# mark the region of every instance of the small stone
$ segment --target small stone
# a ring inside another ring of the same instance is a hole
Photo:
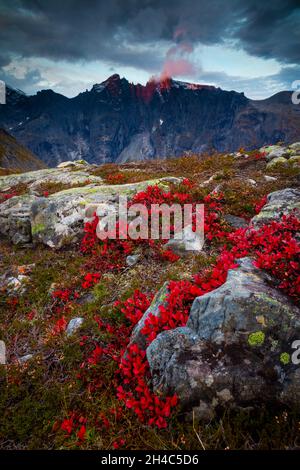
[[[240,152],[236,152],[232,154],[231,155],[235,158],[239,158],[243,156],[244,155]]]
[[[0,364],[5,365],[6,363],[6,346],[3,340],[0,340]]]
[[[218,392],[216,392],[216,394],[221,401],[225,402],[229,401],[233,399],[233,397],[229,389],[226,388]]]
[[[59,289],[60,285],[57,283],[53,282],[53,284],[52,282],[49,288],[48,293],[51,296],[53,292]]]
[[[200,184],[200,187],[203,187],[210,184],[213,181],[220,175],[221,175],[221,172],[216,172],[218,173],[213,174],[211,177]]]
[[[257,186],[257,183],[254,179],[248,178],[247,181],[250,185],[255,186]]]
[[[66,332],[67,336],[70,336],[74,334],[80,327],[83,324],[84,320],[82,317],[77,317],[72,319],[71,319],[67,327]]]
[[[6,282],[6,286],[8,294],[15,294],[13,293],[23,294],[26,290],[26,285],[29,283],[30,279],[28,276],[19,274],[21,275],[19,275],[15,277],[9,277]]]
[[[264,175],[264,179],[268,182],[272,182],[277,181],[277,178],[272,176],[266,175]]]
[[[131,255],[127,256],[126,261],[126,265],[130,267],[134,267],[132,266],[136,265],[140,258],[140,255],[138,254],[134,255]]]
[[[18,362],[22,364],[26,363],[27,362],[33,358],[33,354],[29,354],[19,357]]]

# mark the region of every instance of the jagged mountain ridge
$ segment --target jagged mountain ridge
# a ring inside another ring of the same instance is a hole
[[[145,86],[132,84],[116,74],[99,84],[73,98],[67,98],[51,90],[43,90],[32,96],[27,96],[16,90],[8,88],[7,105],[0,105],[0,126],[3,127],[50,166],[54,166],[61,161],[82,158],[95,163],[132,161],[181,155],[187,152],[199,153],[214,149],[221,152],[234,151],[242,146],[251,149],[280,141],[289,143],[300,139],[300,107],[291,103],[291,92],[281,92],[268,99],[259,101],[247,99],[244,94],[213,87],[170,80],[159,83],[151,81]]]

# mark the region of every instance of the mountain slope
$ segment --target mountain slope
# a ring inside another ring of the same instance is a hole
[[[132,84],[118,75],[114,75],[100,84],[94,85],[92,89],[70,99],[49,90],[44,90],[33,96],[26,96],[15,90],[9,90],[6,105],[0,105],[0,126],[4,127],[51,167],[64,160],[84,158],[91,162],[101,163],[115,161],[120,162],[177,156],[189,152],[199,153],[214,149],[221,152],[234,151],[242,146],[249,149],[280,141],[291,142],[300,139],[300,107],[292,104],[290,92],[284,92],[262,101],[249,100],[241,93],[226,91],[210,86],[191,84],[170,79],[159,83],[151,81],[145,86]]]
[[[28,171],[41,169],[47,166],[37,158],[33,153],[17,142],[17,140],[6,132],[4,129],[0,129],[0,167],[6,169],[23,172]]]

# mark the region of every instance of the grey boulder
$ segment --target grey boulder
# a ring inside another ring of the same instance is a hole
[[[136,325],[132,332],[129,345],[137,344],[140,348],[145,349],[147,345],[146,343],[146,339],[142,331],[145,325],[147,319],[151,314],[157,317],[160,316],[160,307],[166,305],[166,300],[169,292],[168,289],[168,282],[166,282],[157,293],[153,300],[151,304],[142,317]]]
[[[300,311],[287,297],[272,286],[273,280],[266,274],[254,267],[251,259],[245,258],[239,261],[240,268],[229,270],[226,282],[215,290],[194,300],[186,327],[178,328],[160,333],[146,350],[155,390],[165,394],[176,393],[179,397],[182,407],[190,409],[195,407],[200,418],[212,417],[218,407],[242,407],[264,402],[281,403],[298,406],[300,402],[300,376],[296,366],[291,361],[291,349],[293,341],[300,337]]]
[[[300,189],[294,188],[287,188],[282,190],[281,190],[270,193],[267,197],[267,201],[266,203],[258,214],[252,218],[251,225],[255,227],[271,222],[273,220],[279,220],[282,216],[282,215],[291,213],[293,211],[299,215],[300,213]]]

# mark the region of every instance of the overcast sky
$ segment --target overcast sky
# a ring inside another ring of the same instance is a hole
[[[43,88],[49,88],[70,97],[104,80],[113,73],[118,73],[134,83],[146,83],[150,77],[170,74],[176,79],[216,85],[224,89],[242,91],[250,98],[265,98],[281,90],[291,90],[293,81],[300,79],[300,0],[204,0],[14,0],[0,0],[0,79],[13,86],[31,94]]]

